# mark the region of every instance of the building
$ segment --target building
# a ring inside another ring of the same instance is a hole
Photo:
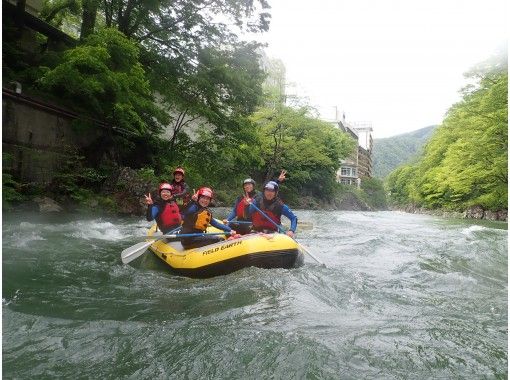
[[[372,132],[373,130],[370,122],[366,122],[350,123],[346,122],[344,113],[342,120],[334,120],[333,124],[342,131],[350,136],[357,142],[357,146],[350,155],[341,161],[341,165],[337,173],[337,181],[346,185],[355,185],[359,187],[364,178],[368,178],[372,177],[372,172],[373,168],[372,161],[372,151],[373,143]]]

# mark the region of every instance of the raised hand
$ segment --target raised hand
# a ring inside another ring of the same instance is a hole
[[[287,173],[285,169],[282,169],[280,174],[278,178],[279,182],[283,182],[286,178],[286,173]]]
[[[147,205],[152,205],[154,203],[151,197],[151,196],[150,192],[148,195],[145,195],[145,200]]]

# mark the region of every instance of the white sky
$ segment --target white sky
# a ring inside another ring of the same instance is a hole
[[[272,19],[269,32],[257,38],[269,44],[266,51],[270,58],[282,59],[287,71],[287,82],[293,84],[287,88],[287,93],[307,98],[309,104],[318,108],[323,118],[334,119],[336,105],[340,117],[344,111],[348,122],[371,121],[376,138],[387,137],[440,123],[449,107],[460,99],[459,90],[467,83],[462,75],[475,64],[488,58],[503,44],[507,44],[508,8],[504,0],[307,0],[270,0]]]

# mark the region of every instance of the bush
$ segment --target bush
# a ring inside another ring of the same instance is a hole
[[[387,209],[387,204],[386,193],[384,188],[383,183],[380,179],[374,178],[363,178],[361,182],[361,188],[366,196],[365,198],[368,205],[375,209]]]
[[[3,206],[9,208],[11,203],[20,201],[24,199],[20,191],[21,189],[21,184],[15,180],[11,174],[6,171],[12,159],[12,155],[3,152],[2,157],[3,164],[2,181],[2,202]]]

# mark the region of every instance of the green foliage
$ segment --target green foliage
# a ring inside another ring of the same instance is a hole
[[[478,85],[466,87],[462,101],[452,106],[443,122],[426,146],[423,154],[417,163],[397,169],[387,179],[387,187],[394,202],[401,204],[412,203],[429,208],[441,208],[460,210],[473,205],[478,205],[491,210],[507,209],[508,165],[508,76],[506,66],[501,64],[495,70],[493,66],[479,71],[474,71],[470,75],[479,79]]]
[[[232,44],[237,41],[236,32],[243,30],[253,32],[267,31],[270,17],[267,11],[269,4],[264,0],[255,1],[221,0],[152,0],[148,1],[106,0],[98,3],[105,17],[106,26],[115,27],[127,36],[142,41],[152,49],[167,50],[166,56],[182,54],[188,60],[195,58],[195,53],[203,47],[218,46],[222,44]]]
[[[79,156],[77,152],[72,152],[63,163],[61,169],[55,176],[50,185],[50,189],[53,193],[79,201],[89,198],[92,193],[98,191],[101,185],[108,176],[108,170],[104,168],[97,169],[84,166],[84,158]]]
[[[42,88],[48,90],[64,98],[72,99],[75,105],[91,116],[117,126],[134,134],[143,134],[149,131],[159,131],[157,120],[164,121],[163,114],[156,106],[152,99],[151,90],[143,69],[138,60],[139,51],[137,46],[117,31],[112,29],[106,29],[96,34],[92,34],[84,44],[64,52],[63,61],[53,69],[48,70],[40,80]]]
[[[142,168],[137,171],[137,174],[139,177],[141,179],[148,182],[156,182],[157,180],[157,178],[154,172],[154,170],[153,168],[149,168],[145,167],[147,168]]]
[[[387,138],[375,139],[374,142],[373,152],[374,176],[378,178],[383,178],[399,166],[417,157],[421,152],[425,143],[430,139],[437,126],[430,126],[415,131]]]
[[[254,171],[262,165],[258,147],[260,145],[254,124],[245,118],[237,118],[237,131],[220,135],[211,130],[205,129],[200,131],[198,140],[189,144],[182,161],[177,162],[168,170],[169,174],[177,164],[183,164],[187,169],[187,176],[194,179],[191,185],[196,188],[207,185],[217,189],[240,188],[241,180],[252,175]]]
[[[361,182],[361,189],[366,195],[365,199],[366,203],[374,209],[386,209],[387,207],[386,191],[383,184],[382,180],[375,178],[364,178]]]
[[[191,126],[196,123],[205,125],[207,129],[212,130],[219,135],[226,135],[242,133],[244,120],[262,101],[262,85],[265,75],[258,64],[257,44],[240,44],[235,46],[227,46],[217,49],[208,48],[200,50],[196,67],[185,68],[179,58],[160,60],[156,54],[147,52],[145,59],[152,61],[150,75],[152,85],[161,97],[160,101],[169,111],[171,132],[171,160],[183,160],[179,153],[187,149],[188,140],[185,135]]]
[[[22,201],[24,198],[20,192],[21,184],[15,180],[12,175],[8,172],[8,168],[12,159],[12,155],[6,153],[2,153],[2,202],[3,206],[8,208],[12,203]]]
[[[25,198],[19,193],[20,183],[14,180],[11,174],[3,172],[2,175],[2,207],[5,209],[11,209],[12,205],[16,202],[22,201]]]
[[[45,0],[43,3],[43,7],[40,13],[39,17],[54,26],[62,29],[67,33],[76,37],[78,36],[77,31],[79,29],[79,25],[81,21],[80,17],[82,12],[82,5],[80,0]]]
[[[353,142],[343,133],[328,123],[319,120],[309,115],[309,108],[294,109],[289,107],[281,106],[276,109],[264,108],[260,109],[252,116],[252,120],[257,124],[260,142],[260,156],[263,161],[263,171],[258,173],[265,181],[278,175],[280,169],[285,168],[290,174],[282,189],[284,195],[287,191],[289,197],[300,195],[311,195],[323,198],[330,197],[336,184],[336,172],[340,165],[340,160],[346,157],[353,149]]]

